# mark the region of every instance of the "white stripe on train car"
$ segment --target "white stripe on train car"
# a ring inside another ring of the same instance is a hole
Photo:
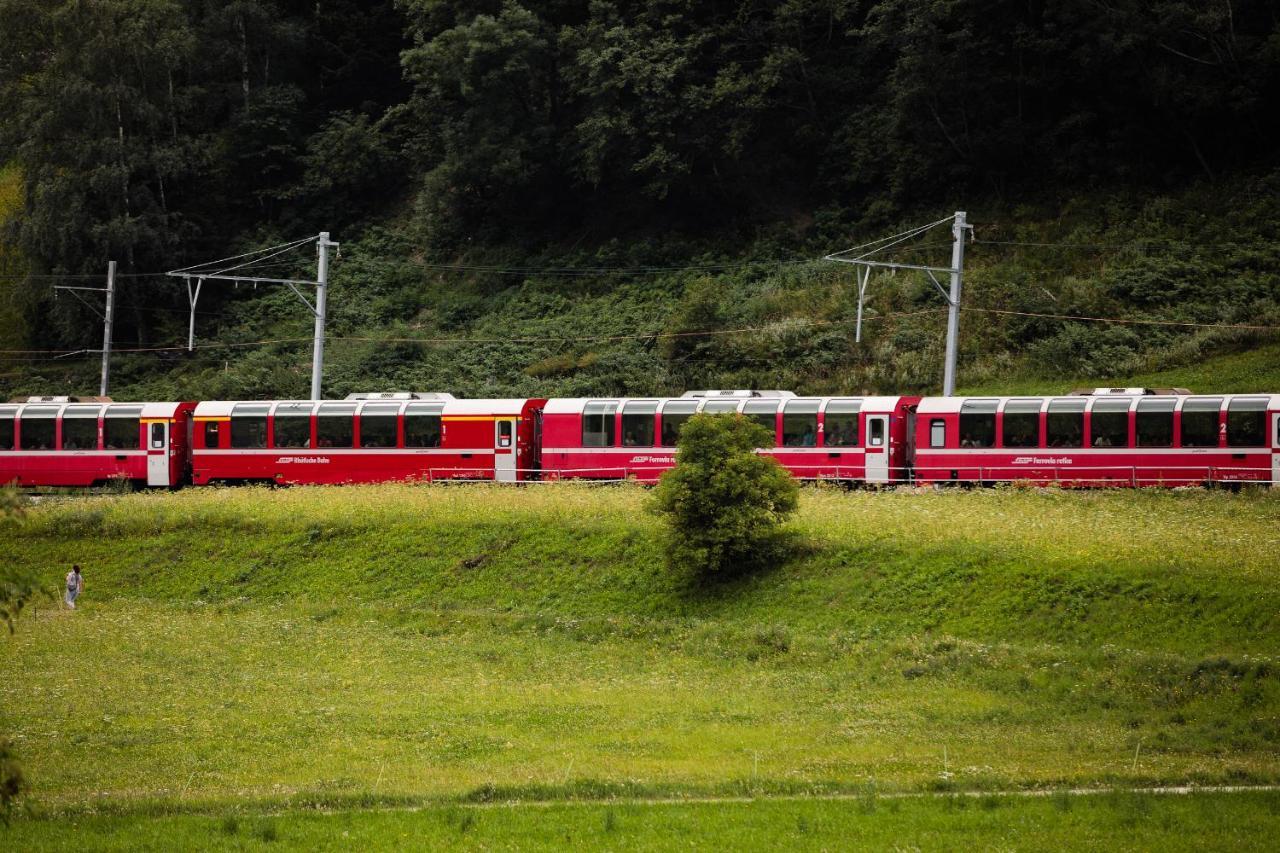
[[[961,454],[974,455],[1009,455],[1082,454],[1103,456],[1108,455],[1200,455],[1232,453],[1236,454],[1269,452],[1270,448],[1264,447],[1238,447],[1172,448],[1155,448],[1147,447],[1139,448],[1113,447],[1109,448],[1075,447],[977,448],[933,448],[917,449],[916,456]]]
[[[636,446],[634,447],[591,447],[543,448],[543,453],[583,454],[608,454],[659,453],[676,454],[677,448],[671,447],[656,447]],[[819,455],[822,454],[860,454],[865,452],[864,448],[799,447],[758,448],[757,452],[775,454],[790,453]]]

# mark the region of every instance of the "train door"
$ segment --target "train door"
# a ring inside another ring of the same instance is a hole
[[[1280,413],[1274,413],[1271,415],[1272,421],[1272,427],[1271,431],[1272,443],[1272,469],[1271,482],[1274,487],[1280,487]]]
[[[517,478],[517,455],[515,447],[515,418],[500,418],[494,421],[494,479],[499,482],[515,482]]]
[[[166,421],[153,421],[146,424],[147,486],[167,486],[171,485],[169,458],[169,446],[170,442],[169,425]]]
[[[866,483],[886,483],[890,481],[890,465],[888,415],[868,415],[866,421],[865,474]]]
[[[916,421],[915,406],[910,406],[903,411],[905,431],[904,436],[905,440],[900,453],[892,458],[898,459],[899,470],[893,471],[896,475],[895,480],[904,483],[910,482],[914,476],[913,472],[916,447]]]

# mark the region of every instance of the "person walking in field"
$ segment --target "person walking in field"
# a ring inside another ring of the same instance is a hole
[[[73,569],[66,575],[66,593],[65,600],[67,605],[71,610],[76,608],[75,602],[77,598],[83,590],[84,586],[84,578],[78,565],[73,565]]]

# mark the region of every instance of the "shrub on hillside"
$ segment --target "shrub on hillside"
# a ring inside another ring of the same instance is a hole
[[[726,574],[747,568],[774,552],[780,525],[798,505],[798,483],[771,457],[757,455],[755,449],[773,444],[766,429],[736,414],[698,415],[688,420],[679,433],[677,465],[662,476],[653,496],[654,510],[668,522],[667,558],[670,565],[690,567],[702,575]]]

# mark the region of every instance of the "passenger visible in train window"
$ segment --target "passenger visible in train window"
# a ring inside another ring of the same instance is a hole
[[[805,431],[801,437],[801,446],[808,447],[812,447],[816,445],[816,436],[812,426],[806,425]]]
[[[1104,434],[1100,434],[1094,439],[1093,446],[1096,447],[1109,447],[1114,446],[1108,436]]]
[[[623,442],[623,446],[638,446],[634,432],[629,431],[624,434]]]
[[[963,448],[974,448],[978,447],[978,444],[972,436],[967,433],[961,436],[960,447]]]

